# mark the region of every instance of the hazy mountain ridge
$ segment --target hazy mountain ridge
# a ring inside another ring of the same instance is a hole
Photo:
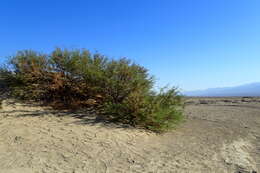
[[[189,96],[227,96],[260,96],[260,82],[256,83],[247,84],[239,86],[231,87],[215,88],[211,88],[204,90],[199,90],[183,92],[184,95]]]

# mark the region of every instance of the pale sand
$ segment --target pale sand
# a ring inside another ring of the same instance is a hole
[[[163,135],[158,135],[143,130],[124,127],[117,125],[104,123],[96,121],[95,117],[90,115],[84,118],[77,118],[83,113],[71,113],[50,111],[50,109],[31,104],[20,103],[16,101],[8,99],[3,101],[3,107],[0,111],[0,173],[100,173],[133,172],[137,173],[150,172],[185,172],[198,173],[203,172],[230,173],[252,171],[254,170],[259,172],[260,166],[260,103],[260,99],[247,99],[250,101],[241,101],[241,98],[219,99],[207,99],[190,99],[189,104],[185,109],[186,121],[174,130]]]

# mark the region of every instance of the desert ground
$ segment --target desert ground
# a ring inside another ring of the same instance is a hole
[[[187,98],[185,112],[185,121],[171,131],[164,134],[158,134],[122,125],[100,121],[89,109],[88,114],[81,112],[54,111],[47,107],[42,107],[35,103],[24,103],[11,99],[4,99],[0,111],[0,173],[106,173],[119,173],[123,172],[146,173],[181,172],[200,173],[255,173],[260,171],[260,98]]]

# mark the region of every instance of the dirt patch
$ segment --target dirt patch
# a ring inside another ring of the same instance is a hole
[[[234,169],[241,172],[244,171],[256,170],[256,162],[252,157],[249,152],[252,151],[252,146],[249,142],[242,139],[238,139],[240,140],[235,141],[227,145],[225,143],[221,149],[221,156],[223,157],[224,161],[227,165],[231,165],[233,168]]]

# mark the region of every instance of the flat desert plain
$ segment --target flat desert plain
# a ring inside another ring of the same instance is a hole
[[[119,173],[123,172],[146,173],[160,173],[164,172],[189,173],[255,173],[260,171],[260,98],[186,98],[185,121],[171,131],[163,134],[156,134],[147,131],[100,121],[93,113],[76,112],[54,111],[47,107],[43,107],[33,103],[24,103],[9,99],[4,99],[0,111],[0,173]]]

